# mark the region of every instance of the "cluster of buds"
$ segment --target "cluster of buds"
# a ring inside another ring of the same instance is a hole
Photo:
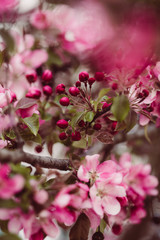
[[[43,85],[43,94],[47,96],[47,97],[51,96],[53,92],[52,88],[49,84],[52,82],[53,76],[52,72],[48,69],[47,69],[42,73],[41,77],[41,81]],[[41,92],[38,88],[34,87],[31,87],[26,95],[26,97],[31,98],[39,99],[41,96]],[[26,74],[26,78],[30,84],[35,83],[37,81],[38,77],[37,72],[33,70],[34,71],[29,72]]]
[[[100,131],[102,128],[102,122],[106,125],[108,126],[108,122],[105,121],[104,117],[105,113],[109,113],[111,107],[111,103],[107,103],[106,101],[102,101],[100,109],[96,110],[95,110],[91,95],[91,89],[93,84],[97,81],[99,82],[104,80],[106,78],[105,77],[104,73],[100,72],[96,72],[94,76],[95,77],[90,77],[88,73],[83,71],[79,75],[79,79],[80,80],[76,81],[75,86],[71,86],[68,90],[65,85],[61,83],[56,86],[56,93],[59,94],[60,99],[59,100],[59,104],[64,107],[69,107],[67,106],[72,105],[81,109],[83,109],[79,111],[82,111],[87,110],[86,109],[94,115],[93,120],[89,121],[88,120],[84,118],[85,119],[80,118],[78,122],[76,124],[76,130],[72,133],[72,128],[65,119],[61,119],[57,122],[57,126],[61,129],[65,130],[65,132],[61,132],[59,135],[59,139],[62,141],[68,139],[66,138],[70,137],[72,141],[77,141],[81,140],[81,135],[86,134],[92,135],[95,131]],[[115,132],[116,124],[118,122],[114,122],[110,120],[109,123],[110,128],[112,133]],[[88,91],[88,86],[90,89],[90,91]],[[101,117],[102,121],[98,119],[100,119]]]

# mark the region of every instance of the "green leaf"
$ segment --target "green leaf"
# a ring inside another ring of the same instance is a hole
[[[0,236],[0,240],[20,240],[22,239],[17,236],[18,235],[12,234],[8,234]]]
[[[25,123],[33,134],[36,136],[38,132],[39,128],[39,115],[38,115],[34,113],[31,117],[29,117],[21,119],[23,123]]]
[[[28,98],[23,97],[25,98],[23,98],[20,100],[18,102],[16,106],[16,110],[19,109],[25,109],[30,107],[36,104],[37,102],[37,100]]]
[[[72,145],[73,147],[77,148],[86,149],[87,147],[87,141],[84,139],[79,140],[81,141],[74,141]]]
[[[129,112],[130,108],[129,102],[128,98],[124,95],[119,95],[121,96],[118,96],[113,99],[113,103],[111,109],[111,111],[116,118],[117,121],[122,122],[127,116]]]
[[[71,120],[70,125],[74,128],[79,120],[82,118],[85,113],[84,111],[82,112],[78,112],[73,116]]]
[[[19,129],[19,132],[21,136],[25,142],[30,141],[31,141],[41,144],[42,143],[42,139],[40,135],[38,133],[36,136],[34,135],[33,134],[30,130],[31,129]]]
[[[106,227],[107,224],[106,223],[104,219],[102,219],[100,223],[100,230],[103,234],[104,232],[104,231]]]
[[[103,88],[99,93],[97,100],[94,102],[94,107],[96,112],[97,110],[97,109],[99,102],[101,102],[103,99],[106,100],[109,98],[105,95],[111,90],[108,88]]]
[[[151,140],[148,135],[148,125],[145,125],[144,128],[144,132],[146,140],[151,144]]]
[[[59,55],[52,51],[53,52],[49,51],[48,53],[49,55],[48,62],[46,62],[50,65],[53,64],[59,66],[60,68],[63,64],[63,61],[61,59]]]
[[[70,240],[87,240],[88,238],[89,230],[90,226],[90,222],[87,216],[83,213],[81,213],[73,227],[71,228],[69,236],[70,238]]]
[[[108,88],[103,88],[99,93],[97,101],[98,99],[99,101],[111,90]]]
[[[2,29],[0,31],[1,38],[2,37],[6,44],[8,50],[11,52],[14,50],[15,45],[13,37],[10,35],[9,31]]]
[[[111,133],[104,131],[106,132],[102,131],[100,132],[98,132],[96,136],[97,139],[101,142],[105,144],[113,144],[113,135]]]
[[[93,111],[90,111],[86,113],[85,117],[85,121],[90,122],[92,122],[93,118],[94,120],[95,113],[94,115]]]
[[[126,126],[125,132],[128,132],[136,125],[137,121],[137,113],[131,110],[130,112],[129,110],[129,113],[125,120]]]
[[[0,51],[0,68],[2,66],[4,59],[4,52],[2,51]]]
[[[18,204],[17,203],[10,199],[4,199],[6,200],[0,199],[0,208],[14,208],[18,206]]]

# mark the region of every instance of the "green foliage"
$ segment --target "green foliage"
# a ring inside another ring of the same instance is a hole
[[[41,144],[42,143],[42,139],[40,135],[38,133],[36,136],[29,130],[31,129],[22,129],[24,130],[20,129],[19,128],[19,132],[21,136],[25,142],[30,141],[31,141]]]
[[[82,119],[85,114],[84,110],[83,112],[78,112],[75,114],[74,115],[71,120],[70,123],[70,124],[72,127],[73,129],[79,121],[81,119]]]
[[[18,235],[12,234],[7,234],[0,236],[0,240],[20,240],[22,239],[17,236]]]
[[[109,98],[105,95],[111,90],[108,88],[103,88],[99,93],[97,100],[94,102],[94,107],[96,112],[97,111],[98,105],[101,101],[106,100]]]
[[[4,29],[0,29],[0,34],[6,44],[7,48],[9,52],[13,52],[14,50],[15,45],[13,37],[10,35],[9,31],[8,31]]]
[[[122,122],[127,116],[129,112],[130,108],[130,106],[128,98],[124,95],[119,95],[121,96],[118,96],[113,99],[113,103],[111,109],[111,111],[115,117],[117,121]]]
[[[85,116],[85,121],[90,122],[94,121],[93,120],[95,115],[93,111],[90,111],[86,113]]]
[[[18,204],[12,200],[11,199],[7,199],[3,200],[5,199],[0,199],[0,208],[14,208],[18,206]]]
[[[36,137],[39,129],[39,115],[38,115],[34,113],[31,117],[29,117],[21,119],[23,123],[25,123],[33,134],[34,134]]]

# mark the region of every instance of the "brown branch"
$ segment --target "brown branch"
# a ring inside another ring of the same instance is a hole
[[[24,162],[28,163],[34,166],[37,166],[50,169],[68,170],[69,170],[70,164],[70,163],[69,159],[58,159],[46,156],[41,156],[28,153],[24,152],[21,150],[15,150],[11,151],[4,149],[0,151],[0,162],[11,162],[15,163]]]

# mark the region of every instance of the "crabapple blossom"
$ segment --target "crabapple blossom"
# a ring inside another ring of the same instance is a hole
[[[4,199],[8,199],[10,198],[16,193],[22,190],[25,182],[23,177],[22,176],[18,174],[12,177],[9,176],[11,170],[9,166],[10,165],[4,164],[6,165],[0,165],[0,183],[1,181],[0,188],[0,198]]]

